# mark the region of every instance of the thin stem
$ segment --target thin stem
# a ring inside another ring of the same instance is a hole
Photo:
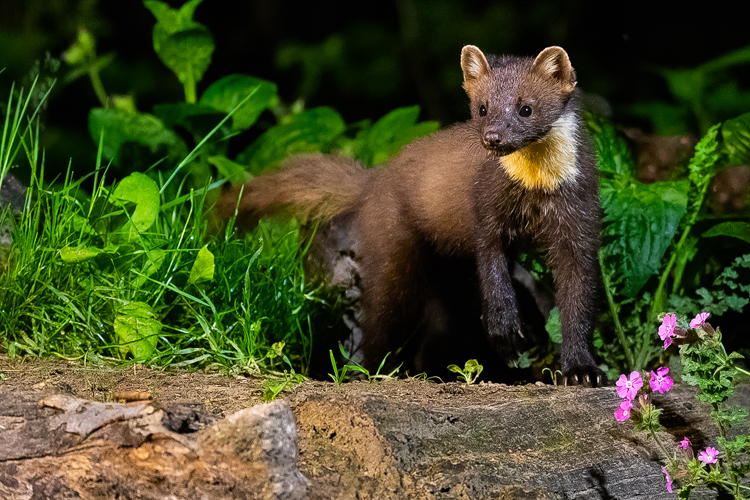
[[[635,366],[635,360],[633,352],[626,340],[625,333],[618,316],[618,308],[614,301],[614,298],[611,292],[611,285],[604,266],[603,258],[600,252],[599,257],[599,263],[605,291],[610,310],[615,326],[615,332],[619,341],[623,348],[626,358],[631,370],[638,370]]]
[[[671,254],[670,259],[665,269],[661,274],[659,284],[655,293],[651,308],[649,312],[648,319],[650,321],[656,321],[658,314],[664,309],[664,298],[663,300],[664,290],[668,277],[684,243],[688,236],[692,227],[692,223],[689,223],[683,232],[674,250]]]
[[[108,98],[99,74],[99,68],[95,62],[88,65],[88,74],[92,84],[94,90],[103,108],[107,108],[109,106],[107,104]]]

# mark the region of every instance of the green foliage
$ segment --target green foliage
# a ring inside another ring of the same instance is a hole
[[[478,363],[476,359],[470,359],[464,365],[463,369],[453,363],[446,368],[451,371],[458,374],[458,378],[468,384],[473,384],[477,379],[483,370],[483,366]]]
[[[632,158],[623,139],[618,136],[614,127],[601,118],[586,116],[587,124],[594,139],[601,175],[601,193],[604,215],[603,242],[599,257],[601,272],[609,309],[604,322],[610,324],[623,351],[610,348],[608,339],[597,342],[607,365],[616,371],[642,370],[659,354],[656,338],[650,333],[658,312],[668,307],[685,313],[698,309],[720,314],[728,309],[740,310],[746,303],[747,288],[736,275],[739,263],[732,264],[719,274],[711,290],[699,286],[695,288],[696,299],[676,292],[683,291],[683,274],[705,239],[716,236],[728,236],[746,240],[747,223],[718,221],[713,228],[699,232],[694,229],[703,215],[708,188],[717,172],[734,161],[747,159],[745,151],[750,143],[750,113],[710,128],[698,144],[687,169],[687,179],[644,184],[635,180]]]
[[[196,89],[211,61],[214,48],[213,38],[207,28],[193,19],[195,11],[201,0],[190,0],[177,10],[157,0],[145,0],[144,4],[156,18],[153,34],[154,50],[164,64],[172,70],[184,87],[185,102],[157,103],[152,114],[136,110],[134,98],[108,97],[98,74],[106,66],[96,54],[96,42],[90,33],[83,31],[69,53],[67,61],[75,75],[88,74],[103,107],[90,110],[89,131],[96,143],[103,137],[105,159],[110,160],[121,169],[144,170],[158,160],[166,160],[160,167],[167,171],[183,160],[173,173],[184,169],[192,187],[200,188],[213,178],[223,177],[235,184],[249,181],[263,170],[276,168],[283,159],[292,154],[337,151],[355,157],[367,166],[375,165],[398,153],[403,146],[418,137],[435,132],[439,125],[435,122],[417,122],[418,106],[396,109],[372,125],[367,121],[348,126],[338,112],[326,107],[305,110],[301,100],[290,107],[280,102],[275,84],[249,75],[231,74],[212,82],[199,97]],[[235,158],[228,158],[228,144],[238,133],[254,127],[265,111],[272,111],[277,121],[262,133]],[[187,149],[181,129],[189,132],[201,148],[201,154],[186,158]],[[232,113],[231,121],[226,122],[226,113]]]
[[[231,221],[225,234],[209,235],[204,218],[206,189],[167,197],[161,177],[134,173],[109,187],[102,168],[92,172],[95,189],[89,197],[81,187],[86,178],[74,180],[71,172],[53,188],[42,180],[35,133],[23,135],[17,131],[22,147],[34,169],[30,194],[34,199],[15,224],[12,253],[0,280],[0,346],[10,354],[57,355],[68,357],[104,357],[135,360],[162,365],[240,365],[254,371],[277,371],[277,358],[303,372],[309,368],[313,321],[320,336],[336,315],[334,299],[322,288],[306,283],[298,224],[263,221],[256,230],[242,238],[235,236]],[[289,356],[273,345],[287,346]],[[298,379],[289,374],[289,383]]]

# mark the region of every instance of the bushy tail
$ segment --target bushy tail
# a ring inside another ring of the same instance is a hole
[[[300,155],[292,157],[284,163],[279,171],[257,177],[245,185],[243,189],[235,187],[225,190],[217,205],[217,211],[221,217],[228,218],[237,213],[237,225],[246,228],[254,226],[260,218],[271,215],[281,214],[304,221],[313,220],[325,221],[350,208],[360,199],[373,172],[364,170],[360,164],[350,158],[331,155]],[[237,202],[241,192],[242,198]]]

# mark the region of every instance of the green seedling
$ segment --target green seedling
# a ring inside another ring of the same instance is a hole
[[[476,359],[470,359],[465,364],[464,368],[462,369],[458,366],[454,364],[449,365],[448,369],[453,372],[458,374],[458,378],[468,384],[473,384],[477,379],[483,370],[483,366],[478,363]]]
[[[553,385],[557,386],[557,377],[558,373],[561,377],[563,373],[559,370],[553,370],[547,367],[545,367],[542,371],[542,373],[549,372],[553,383]]]

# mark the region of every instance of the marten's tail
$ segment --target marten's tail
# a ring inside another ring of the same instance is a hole
[[[314,220],[325,221],[350,208],[363,196],[371,172],[365,170],[354,160],[344,157],[317,154],[293,156],[283,164],[281,170],[270,174],[258,176],[242,188],[236,187],[228,188],[221,196],[216,208],[221,217],[228,218],[237,213],[237,226],[249,228],[255,225],[260,218],[271,215],[281,214],[304,221]],[[241,192],[242,198],[237,202]]]

